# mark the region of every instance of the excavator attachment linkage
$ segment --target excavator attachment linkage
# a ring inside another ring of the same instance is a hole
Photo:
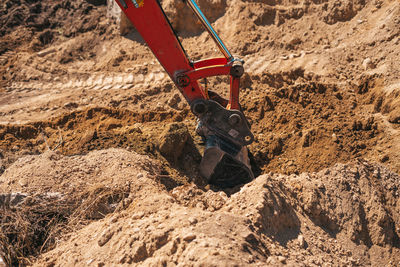
[[[222,187],[231,187],[251,181],[254,177],[250,165],[246,146],[253,142],[254,137],[250,130],[247,120],[240,109],[239,100],[239,88],[240,78],[244,72],[242,59],[233,57],[204,15],[194,0],[184,0],[199,19],[217,45],[224,57],[207,59],[194,62],[190,61],[184,49],[176,35],[158,0],[115,0],[125,14],[140,34],[189,104],[192,111],[200,121],[196,131],[204,140],[206,147],[200,167],[200,173],[206,178],[209,183]],[[198,80],[209,77],[225,75],[230,77],[229,101],[224,99],[213,92],[209,92],[201,87]]]

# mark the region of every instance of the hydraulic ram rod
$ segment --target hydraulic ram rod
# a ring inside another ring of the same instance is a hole
[[[200,20],[209,33],[210,34],[222,53],[227,59],[228,61],[232,61],[233,57],[222,41],[209,22],[197,4],[194,0],[187,0],[188,5],[190,6],[193,11]]]

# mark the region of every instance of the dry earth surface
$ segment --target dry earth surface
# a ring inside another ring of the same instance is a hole
[[[248,184],[225,190],[208,186],[197,172],[203,148],[194,131],[196,120],[182,97],[136,31],[120,37],[116,22],[106,17],[106,1],[86,0],[68,1],[6,0],[0,6],[0,265],[71,266],[117,266],[121,265],[166,266],[400,266],[400,58],[400,1],[360,0],[198,0],[199,5],[233,53],[245,60],[245,74],[241,83],[241,103],[255,136],[255,142],[249,146],[256,179]],[[220,55],[212,41],[181,0],[162,0],[162,4],[190,57],[194,60]],[[227,94],[228,78],[219,77],[208,80],[208,86],[222,95]]]

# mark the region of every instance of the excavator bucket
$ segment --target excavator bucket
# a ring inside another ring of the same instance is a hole
[[[248,152],[246,146],[239,149],[225,140],[219,138],[215,136],[208,136],[206,142],[206,147],[200,166],[200,174],[207,179],[208,183],[215,185],[221,188],[228,188],[247,183],[254,179],[254,176],[251,170],[250,161],[248,156]]]
[[[251,170],[250,162],[246,145],[250,144],[254,139],[254,137],[250,130],[246,119],[241,111],[237,110],[228,110],[223,107],[227,101],[212,91],[209,91],[210,100],[197,100],[191,106],[192,112],[198,117],[199,121],[196,131],[203,139],[205,146],[205,151],[200,166],[200,174],[207,179],[208,183],[223,188],[233,187],[237,185],[244,184],[252,180],[254,176]]]

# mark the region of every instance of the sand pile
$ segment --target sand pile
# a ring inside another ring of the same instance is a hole
[[[16,203],[3,206],[7,209],[17,209],[27,203],[27,199],[44,199],[43,193],[65,199],[81,194],[82,198],[81,206],[91,199],[83,193],[96,186],[99,199],[94,208],[87,205],[78,218],[72,211],[64,216],[66,225],[75,230],[53,240],[49,247],[57,246],[53,250],[40,256],[37,265],[94,265],[137,264],[147,266],[161,265],[182,266],[213,265],[263,266],[270,264],[320,265],[324,263],[360,266],[394,263],[399,261],[399,195],[397,191],[400,176],[380,166],[363,161],[337,165],[317,173],[294,175],[265,174],[229,195],[222,191],[205,190],[195,185],[178,186],[169,191],[160,182],[160,167],[148,158],[120,149],[94,151],[85,156],[66,157],[50,152],[37,156],[28,156],[20,159],[7,169],[0,178],[2,186],[17,191],[27,192],[23,198]],[[101,188],[124,188],[124,195],[111,201],[101,193]]]

